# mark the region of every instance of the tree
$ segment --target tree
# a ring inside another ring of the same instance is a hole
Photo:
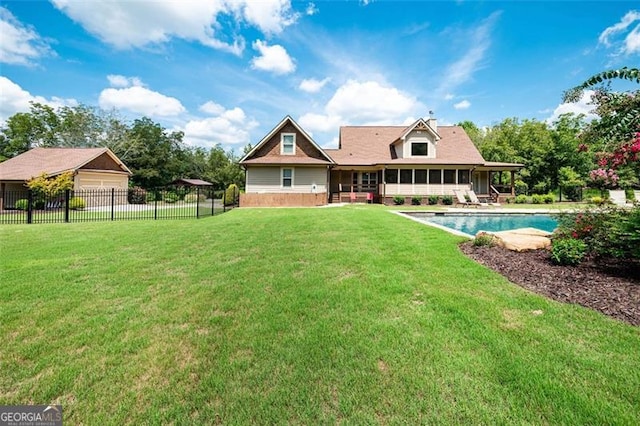
[[[476,124],[468,120],[463,121],[457,124],[457,125],[463,128],[474,144],[478,147],[482,145],[485,135],[483,130],[477,127]]]
[[[72,172],[68,171],[61,174],[55,177],[51,178],[45,173],[43,173],[39,176],[30,179],[25,183],[29,189],[37,193],[42,194],[48,197],[55,196],[66,190],[73,189],[74,183]]]
[[[586,81],[564,93],[563,100],[569,102],[576,102],[581,96],[586,88],[596,87],[591,100],[595,107],[594,111],[599,117],[589,124],[581,136],[583,143],[581,149],[586,150],[590,149],[597,157],[599,169],[591,175],[598,177],[609,176],[616,182],[619,173],[628,177],[623,181],[623,186],[637,184],[640,177],[640,90],[617,92],[612,91],[609,84],[616,79],[623,79],[640,84],[640,70],[636,68],[626,68],[605,71],[593,76]]]
[[[169,132],[159,124],[154,122],[149,118],[145,117],[141,119],[135,119],[127,134],[127,155],[125,164],[130,168],[133,173],[131,180],[133,184],[145,188],[152,188],[165,185],[178,178],[187,170],[185,150],[182,143],[183,132]]]

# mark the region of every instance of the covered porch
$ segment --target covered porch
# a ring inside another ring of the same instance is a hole
[[[508,197],[515,197],[515,173],[525,165],[514,163],[487,162],[473,169],[472,174],[472,189],[482,201],[501,203],[505,202]]]

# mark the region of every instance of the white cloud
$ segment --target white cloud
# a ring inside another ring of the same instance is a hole
[[[637,21],[640,21],[640,11],[633,10],[625,14],[621,21],[605,29],[599,36],[599,43],[607,47],[611,47],[614,44],[621,44],[620,52],[629,55],[635,53],[640,53],[640,24],[636,25],[634,29],[629,32],[622,42],[612,41],[613,38],[617,35],[624,32]]]
[[[384,86],[374,81],[361,82],[350,80],[338,89],[326,106],[326,111],[332,115],[337,115],[346,119],[351,122],[366,123],[396,123],[412,110],[417,102],[413,97],[400,91],[393,87]]]
[[[319,10],[313,2],[310,2],[307,6],[305,13],[308,16],[312,16],[318,13],[319,11]]]
[[[419,105],[416,99],[394,87],[386,86],[374,81],[361,82],[350,80],[338,88],[324,108],[324,113],[307,113],[300,117],[299,121],[302,127],[309,131],[326,132],[334,131],[338,126],[351,124],[362,125],[390,125],[404,122]]]
[[[253,43],[253,48],[259,52],[261,56],[257,56],[252,59],[252,68],[260,70],[272,72],[276,74],[287,74],[293,72],[296,67],[293,61],[286,51],[282,46],[278,45],[269,46],[265,41],[258,40]]]
[[[594,92],[591,90],[586,90],[578,102],[570,103],[563,103],[558,105],[553,111],[552,115],[546,119],[546,122],[550,124],[559,119],[560,115],[568,113],[580,114],[584,114],[587,120],[592,120],[598,116],[591,111],[595,108],[591,103],[591,98]]]
[[[108,75],[107,78],[109,82],[112,87],[120,88],[124,88],[132,86],[144,86],[141,80],[137,77],[128,77],[120,75]]]
[[[456,110],[460,110],[467,109],[471,106],[471,103],[467,100],[466,99],[453,105],[453,106]]]
[[[214,115],[218,115],[223,113],[226,109],[221,105],[220,105],[212,101],[209,101],[199,107],[199,110],[208,114]]]
[[[302,128],[310,133],[317,132],[335,132],[339,127],[341,125],[346,123],[341,123],[341,118],[338,116],[312,113],[308,113],[301,116],[298,121]]]
[[[89,32],[108,44],[124,49],[164,43],[175,37],[183,39],[197,41],[206,46],[240,55],[245,46],[244,39],[237,34],[237,25],[246,24],[256,27],[265,34],[276,34],[295,22],[298,17],[291,9],[290,0],[226,0],[208,1],[200,0],[184,1],[140,1],[104,0],[97,2],[84,2],[73,0],[52,0],[54,6],[78,23]],[[225,27],[222,25],[230,20],[234,22]]]
[[[284,28],[294,23],[298,19],[298,15],[292,11],[290,0],[262,0],[258,1],[254,0],[229,0],[225,2],[235,11],[241,11],[242,15],[247,22],[257,27],[265,34],[277,34],[283,31]]]
[[[98,102],[100,107],[104,109],[122,109],[152,117],[166,117],[178,115],[186,111],[179,100],[148,89],[140,86],[132,86],[124,88],[108,88],[103,90],[100,94]]]
[[[448,93],[444,95],[444,99],[446,100],[450,100],[454,99],[455,95],[450,93]]]
[[[254,119],[248,119],[244,111],[238,107],[227,109],[213,101],[209,101],[201,106],[200,109],[214,116],[191,120],[184,127],[184,139],[185,143],[194,146],[199,146],[212,147],[219,143],[223,145],[245,145],[250,143],[250,136],[249,131],[259,125]]]
[[[330,80],[328,77],[322,80],[312,79],[306,79],[302,80],[299,86],[299,89],[305,92],[310,93],[316,93],[320,91]]]
[[[54,54],[46,41],[41,38],[32,28],[24,25],[16,19],[8,9],[0,6],[0,33],[2,36],[2,41],[0,44],[0,62],[4,63],[22,65],[33,65],[33,61],[43,56]]]
[[[30,102],[34,102],[48,105],[54,108],[66,106],[75,106],[79,103],[74,99],[65,99],[54,97],[47,99],[41,96],[34,96],[12,81],[4,76],[0,76],[0,122],[4,122],[8,118],[18,112],[28,112],[30,108]]]
[[[491,44],[490,32],[502,12],[494,12],[487,18],[475,29],[464,37],[472,42],[471,46],[460,59],[449,65],[444,74],[444,78],[440,86],[437,91],[440,93],[449,93],[457,87],[471,79],[474,73],[483,67],[482,62]]]

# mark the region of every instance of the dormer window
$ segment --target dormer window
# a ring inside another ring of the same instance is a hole
[[[428,156],[428,143],[426,142],[415,142],[411,144],[411,155],[414,156]]]
[[[296,144],[295,141],[295,133],[282,133],[281,136],[281,155],[295,155]]]

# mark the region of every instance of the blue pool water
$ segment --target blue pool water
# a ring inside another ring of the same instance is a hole
[[[492,214],[450,214],[438,215],[416,212],[410,212],[410,216],[422,221],[436,224],[472,235],[476,235],[477,232],[481,230],[493,232],[531,227],[552,233],[557,226],[557,220],[546,214],[502,214],[498,213]]]

